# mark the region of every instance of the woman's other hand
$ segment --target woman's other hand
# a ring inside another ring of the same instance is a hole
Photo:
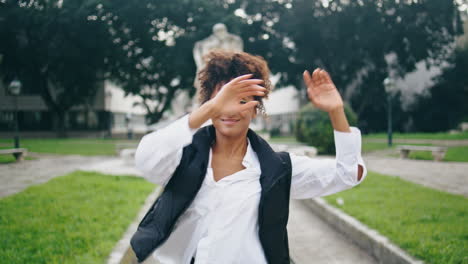
[[[307,87],[307,91],[309,99],[315,107],[320,109],[329,113],[333,111],[338,109],[343,108],[343,102],[341,97],[338,91],[331,78],[327,72],[317,67],[311,75],[306,69],[303,74],[304,81]]]
[[[254,100],[242,102],[245,98],[249,97],[258,96],[264,96],[267,89],[259,85],[264,81],[260,79],[250,79],[252,76],[252,74],[247,74],[235,78],[225,84],[219,89],[215,91],[212,95],[211,104],[214,110],[215,114],[226,113],[234,113],[241,112],[248,109],[256,106],[259,102]]]

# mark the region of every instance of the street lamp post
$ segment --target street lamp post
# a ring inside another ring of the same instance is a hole
[[[388,142],[388,146],[391,147],[392,145],[392,107],[391,102],[392,104],[392,93],[394,92],[395,84],[393,78],[389,76],[390,77],[385,78],[384,82],[383,82],[386,93],[387,99],[387,128]]]
[[[131,113],[127,113],[125,118],[127,129],[127,138],[129,139],[133,139],[133,132],[131,122],[132,118],[132,114]]]
[[[13,94],[14,104],[14,109],[15,107],[14,115],[15,123],[14,128],[15,126],[15,133],[14,142],[15,148],[19,148],[20,146],[19,137],[19,133],[18,114],[18,109],[17,98],[21,91],[22,85],[22,84],[18,79],[14,79],[9,85],[9,91],[12,96]]]
[[[107,136],[110,138],[112,137],[113,119],[113,115],[111,106],[112,100],[112,93],[110,90],[106,90],[108,91],[105,91],[105,108],[107,115],[107,124],[106,128],[107,132]]]

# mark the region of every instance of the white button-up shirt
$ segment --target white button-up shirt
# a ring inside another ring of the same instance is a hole
[[[188,264],[194,255],[196,264],[242,264],[246,263],[261,264],[267,263],[258,235],[258,209],[261,193],[260,176],[261,172],[259,160],[248,139],[248,147],[242,162],[245,169],[225,177],[218,181],[214,180],[211,164],[212,152],[210,148],[208,168],[201,188],[188,208],[178,219],[168,239],[154,251],[153,255],[161,264]],[[292,174],[290,199],[304,199],[332,194],[352,187],[363,181],[367,173],[361,154],[361,137],[359,129],[351,127],[351,133],[334,131],[336,159],[313,158],[291,154]],[[136,167],[143,172],[145,178],[164,187],[167,183],[181,160],[183,147],[192,143],[193,134],[198,130],[189,128],[188,119],[189,115],[186,115],[164,128],[144,136],[138,146],[135,156]],[[361,180],[357,181],[358,164],[363,166],[364,170]]]

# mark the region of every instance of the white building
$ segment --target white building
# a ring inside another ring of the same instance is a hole
[[[142,106],[138,104],[142,100],[137,96],[125,96],[124,91],[114,84],[106,80],[99,88],[93,101],[88,104],[74,107],[68,112],[66,119],[66,124],[69,136],[127,136],[128,130],[131,129],[132,133],[142,134],[147,132],[145,121],[146,110]],[[17,98],[19,127],[22,135],[37,136],[55,136],[54,125],[54,117],[45,104],[40,95],[31,93],[23,89],[22,93]],[[10,134],[13,129],[15,105],[15,98],[8,93],[6,84],[0,83],[0,133],[5,134]]]

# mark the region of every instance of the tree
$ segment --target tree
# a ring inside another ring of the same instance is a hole
[[[60,1],[47,1],[43,0],[26,2],[10,0],[0,3],[0,35],[2,40],[0,44],[0,54],[4,54],[0,70],[6,83],[15,78],[21,79],[26,90],[34,94],[39,94],[49,109],[56,117],[55,128],[59,136],[66,136],[65,117],[67,112],[74,106],[82,104],[91,99],[96,92],[98,81],[102,80],[98,73],[104,71],[104,59],[106,55],[106,45],[107,35],[100,21],[93,20],[90,16],[95,9],[96,1],[88,1],[84,2],[76,0]]]
[[[297,118],[294,131],[296,139],[300,142],[316,147],[320,154],[335,154],[334,130],[329,118],[328,113],[315,107],[310,103],[303,106],[300,111]],[[351,126],[355,126],[357,122],[357,118],[356,115],[348,105],[345,105],[344,110],[349,123]]]
[[[17,77],[41,93],[48,106],[58,115],[68,110],[70,106],[88,100],[95,90],[93,86],[98,80],[109,79],[121,85],[127,94],[140,95],[148,112],[149,122],[157,122],[168,108],[178,90],[188,90],[192,96],[195,92],[192,86],[196,68],[192,56],[192,47],[195,42],[209,35],[214,24],[219,22],[227,24],[230,31],[244,38],[246,51],[265,57],[273,73],[281,73],[280,84],[293,84],[302,89],[301,73],[305,69],[323,67],[331,74],[340,91],[358,114],[361,128],[365,131],[377,131],[385,128],[385,93],[381,82],[391,72],[397,76],[403,76],[414,69],[417,62],[424,60],[436,64],[447,57],[450,52],[447,48],[461,31],[459,14],[453,1],[425,0],[414,1],[378,0],[341,1],[305,0],[252,0],[248,1],[206,0],[132,0],[44,1],[18,2],[12,0],[2,3],[0,27],[2,39],[0,51],[4,56],[0,71],[9,79]],[[394,114],[403,118],[402,108],[397,108]],[[50,87],[59,89],[58,95],[51,94]]]
[[[242,36],[244,40],[254,39],[257,41],[247,41],[246,50],[264,55],[265,45],[269,43],[262,38],[267,29],[261,27],[266,21],[251,23],[239,16],[235,16],[235,11],[240,8],[241,2],[197,0],[167,1],[135,0],[133,1],[114,1],[104,2],[100,6],[97,16],[113,22],[108,24],[108,30],[113,39],[114,52],[109,58],[108,63],[110,70],[108,77],[121,85],[127,94],[133,94],[141,97],[148,112],[148,122],[156,122],[161,118],[163,113],[170,108],[170,104],[177,91],[184,90],[189,91],[190,95],[194,95],[196,90],[192,86],[196,68],[193,58],[192,51],[195,42],[206,37],[212,33],[212,28],[215,23],[224,23],[228,25],[229,31]],[[265,11],[277,8],[261,1],[251,1],[248,6],[254,6],[262,9],[255,12]],[[276,1],[267,1],[273,3]]]
[[[450,65],[444,69],[442,74],[436,78],[436,84],[430,88],[428,94],[419,97],[410,112],[414,118],[412,120],[416,129],[419,131],[431,132],[444,131],[455,128],[461,121],[468,121],[468,65],[468,44],[464,47],[457,48],[450,60]]]
[[[140,96],[147,111],[148,122],[157,122],[165,111],[169,109],[173,98],[178,90],[190,88],[193,78],[188,73],[193,74],[195,70],[187,52],[188,48],[185,35],[185,28],[181,27],[182,21],[181,16],[185,15],[180,9],[179,3],[175,1],[133,1],[103,1],[97,7],[96,17],[106,22],[106,29],[111,39],[109,45],[112,52],[105,60],[109,70],[106,74],[106,78],[110,79],[120,84],[126,93]]]
[[[162,1],[114,1],[105,3],[102,14],[110,12],[119,18],[112,24],[110,32],[116,32],[115,37],[120,40],[117,44],[123,52],[114,59],[115,70],[111,75],[122,84],[128,93],[138,94],[159,107],[154,108],[151,120],[155,122],[161,117],[176,90],[187,89],[195,94],[192,86],[195,67],[191,52],[194,42],[211,34],[211,27],[218,22],[227,24],[230,31],[241,36],[245,42],[245,50],[266,57],[272,72],[281,74],[280,84],[293,84],[302,90],[301,73],[306,68],[324,67],[331,73],[337,85],[359,115],[360,127],[368,131],[383,130],[386,126],[385,115],[386,111],[385,94],[382,83],[391,71],[397,76],[402,76],[415,69],[416,63],[423,60],[436,64],[447,58],[449,52],[446,47],[454,41],[454,37],[461,32],[459,15],[453,2],[433,0],[417,1],[370,0],[354,1],[330,1],[308,0],[286,1],[263,0],[243,1],[204,0]],[[404,119],[405,115],[396,99],[394,117]],[[135,52],[128,51],[130,45]]]
[[[336,84],[358,114],[361,128],[366,131],[382,131],[386,126],[385,115],[386,111],[385,92],[382,84],[384,79],[390,72],[400,77],[415,69],[416,62],[423,61],[436,64],[446,59],[450,51],[447,47],[451,46],[456,35],[461,33],[460,18],[455,4],[451,1],[428,0],[422,1],[365,0],[355,1],[322,1],[298,0],[292,2],[292,8],[280,21],[279,31],[288,32],[294,44],[291,66],[287,72],[293,75],[292,71],[298,72],[306,68],[322,67],[331,73]],[[396,108],[397,114],[401,114],[402,108]]]

